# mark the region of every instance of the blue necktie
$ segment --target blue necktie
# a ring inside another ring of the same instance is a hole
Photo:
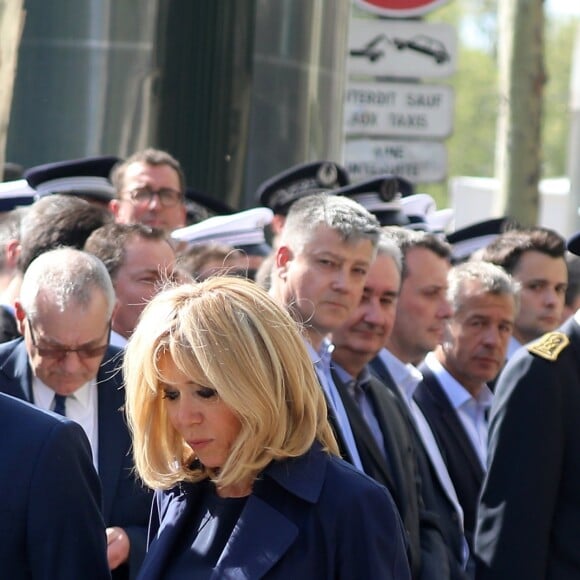
[[[66,416],[65,407],[67,397],[62,395],[56,394],[55,393],[54,400],[54,406],[53,411],[58,414],[64,416]]]

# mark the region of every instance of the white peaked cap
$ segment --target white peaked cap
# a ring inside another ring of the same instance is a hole
[[[30,205],[34,201],[36,194],[35,190],[31,188],[25,179],[16,180],[0,183],[0,211],[8,211],[18,206]]]
[[[407,216],[419,216],[425,219],[430,214],[436,211],[436,203],[433,197],[425,193],[418,193],[402,198],[401,201],[402,209]]]
[[[274,213],[270,208],[261,207],[242,211],[232,214],[211,217],[200,222],[186,227],[177,229],[172,232],[171,237],[176,240],[185,242],[190,245],[214,242],[218,242],[235,247],[265,244],[264,227],[272,221]]]

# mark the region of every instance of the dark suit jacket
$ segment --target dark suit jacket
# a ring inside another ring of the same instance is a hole
[[[0,522],[0,577],[12,580],[52,580],[58,578],[100,580],[110,577],[106,556],[105,528],[100,508],[100,485],[92,463],[90,446],[82,428],[73,422],[40,410],[6,395],[0,394]]]
[[[478,578],[500,580],[517,578],[567,580],[580,579],[580,327],[572,318],[560,328],[570,341],[553,362],[529,351],[530,345],[520,350],[510,359],[497,384],[490,419],[488,470],[482,490],[475,540],[475,550],[478,561]],[[548,353],[558,341],[554,341],[545,349]]]
[[[422,441],[406,403],[388,370],[379,359],[375,358],[370,364],[372,371],[390,390],[399,400],[408,422],[414,445],[419,473],[422,484],[422,495],[425,507],[430,512],[436,514],[446,544],[450,578],[464,580],[469,577],[463,567],[463,533],[457,512],[447,496],[423,445]]]
[[[365,472],[374,479],[388,488],[397,506],[405,528],[409,545],[409,558],[413,578],[443,578],[449,572],[446,563],[444,539],[433,515],[426,512],[421,495],[421,486],[412,438],[406,418],[398,400],[378,379],[372,377],[367,391],[371,400],[383,436],[384,444],[388,460],[382,454],[363,416],[346,387],[337,374],[333,373],[334,380],[342,399],[352,427]]]
[[[211,578],[216,580],[226,578],[230,580],[257,579],[360,579],[403,580],[410,578],[400,519],[390,496],[384,488],[343,461],[324,453],[316,443],[309,452],[299,458],[271,463],[255,483],[233,532],[223,551]],[[141,571],[143,579],[154,580],[163,578],[174,549],[181,541],[187,525],[195,511],[201,485],[182,484],[171,490],[156,493],[152,515],[150,534],[153,539]]]
[[[473,536],[475,531],[476,513],[479,496],[485,472],[474,448],[456,412],[436,377],[426,365],[422,364],[419,369],[423,375],[423,380],[416,389],[414,397],[430,425],[432,430],[436,437],[451,478],[464,513],[464,527],[465,535],[471,551],[473,547]]]
[[[132,458],[130,435],[123,415],[124,393],[122,374],[120,367],[122,350],[110,346],[105,355],[97,376],[98,388],[98,453],[99,461],[98,470],[103,492],[103,516],[107,527],[114,526],[122,527],[128,534],[131,544],[130,561],[113,572],[113,577],[118,580],[135,576],[144,556],[146,545],[146,530],[149,517],[152,493],[138,482],[133,472],[134,466]],[[0,391],[24,400],[31,400],[32,386],[32,375],[23,338],[3,344],[0,344]]]

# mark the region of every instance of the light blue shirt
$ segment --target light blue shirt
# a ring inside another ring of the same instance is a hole
[[[509,360],[522,345],[515,337],[511,336],[508,345],[506,356],[506,360]]]
[[[493,393],[484,383],[476,399],[447,371],[433,353],[429,353],[425,359],[425,363],[434,374],[462,424],[466,434],[474,449],[484,469],[487,469],[488,422],[486,416],[487,412],[491,406],[493,399]]]
[[[364,471],[360,457],[348,418],[342,400],[330,373],[330,368],[331,356],[334,346],[326,339],[322,343],[321,352],[316,352],[312,345],[307,341],[305,342],[319,380],[326,395],[326,399],[328,404],[332,409],[336,418],[343,439],[351,456],[354,466],[362,472]]]

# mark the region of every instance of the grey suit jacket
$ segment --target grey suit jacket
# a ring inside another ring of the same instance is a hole
[[[435,515],[424,508],[421,485],[412,436],[409,430],[409,426],[400,402],[379,380],[373,377],[369,386],[368,391],[382,433],[387,459],[381,452],[361,412],[348,391],[345,385],[335,372],[335,383],[343,400],[353,431],[365,472],[388,488],[397,506],[407,533],[409,559],[413,578],[425,580],[449,577],[445,543]]]
[[[381,381],[399,400],[408,422],[417,459],[417,463],[422,484],[422,495],[426,510],[437,515],[438,523],[442,531],[447,551],[447,559],[449,566],[449,578],[465,580],[469,576],[463,567],[463,531],[456,511],[447,496],[441,485],[423,445],[422,441],[406,403],[402,399],[400,392],[388,370],[379,359],[375,358],[370,364],[371,370]]]

